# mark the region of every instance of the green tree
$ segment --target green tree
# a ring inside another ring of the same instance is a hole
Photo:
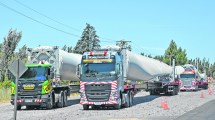
[[[99,49],[100,48],[100,44],[98,43],[100,43],[99,36],[97,35],[94,27],[87,23],[86,26],[86,28],[84,30],[80,39],[77,43],[76,46],[75,46],[73,51],[76,53],[80,53],[81,54],[85,51],[92,51],[96,49]]]
[[[72,47],[73,46],[67,47],[67,45],[63,45],[65,46],[61,49],[69,53],[72,53],[73,52]]]
[[[25,63],[27,63],[28,60],[27,47],[25,44],[23,47],[19,49],[18,55],[21,60]]]
[[[182,49],[180,46],[178,49],[176,44],[172,39],[169,46],[166,50],[163,58],[163,62],[165,62],[167,64],[171,65],[172,59],[174,56],[176,60],[176,65],[182,65],[187,63],[187,57],[186,50],[182,50]]]
[[[12,62],[12,58],[16,57],[15,56],[15,53],[14,52],[22,36],[22,32],[16,32],[16,30],[14,30],[10,29],[8,34],[4,39],[3,45],[3,49],[2,52],[3,50],[1,65],[1,79],[4,80],[5,78],[6,73],[8,69],[9,64]]]

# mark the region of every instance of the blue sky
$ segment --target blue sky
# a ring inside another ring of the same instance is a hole
[[[96,28],[97,33],[101,38],[101,45],[108,45],[115,44],[115,41],[124,39],[132,41],[131,44],[134,52],[138,53],[143,52],[154,55],[163,55],[171,40],[173,39],[176,43],[176,44],[184,49],[186,49],[188,58],[203,57],[209,58],[211,62],[215,62],[215,55],[212,54],[214,49],[215,41],[215,1],[211,0],[152,0],[75,0],[65,0],[57,1],[49,0],[43,1],[45,0],[0,0],[0,2],[8,6],[25,15],[50,26],[78,36],[69,35],[40,24],[10,10],[0,5],[0,42],[3,42],[3,39],[7,34],[10,28],[17,29],[17,31],[22,31],[23,35],[18,47],[22,47],[25,43],[29,47],[35,47],[39,45],[49,45],[53,46],[57,45],[62,47],[66,44],[69,46],[75,46],[83,30],[87,22]],[[39,12],[53,19],[70,26],[74,29],[61,25],[42,16],[15,2],[18,1]]]

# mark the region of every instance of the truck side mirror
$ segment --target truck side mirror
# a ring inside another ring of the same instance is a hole
[[[76,68],[76,74],[78,77],[79,79],[80,77],[80,64],[78,64],[78,66]]]
[[[119,75],[121,70],[120,69],[120,65],[121,64],[117,63],[116,70],[116,74]]]
[[[48,68],[47,71],[48,79],[53,79],[54,77],[54,72],[50,70],[52,69]]]
[[[50,75],[50,68],[47,69],[47,74]]]

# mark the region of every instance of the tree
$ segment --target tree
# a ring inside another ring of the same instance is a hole
[[[4,77],[8,69],[8,67],[10,63],[11,62],[13,57],[15,57],[15,56],[14,52],[22,36],[22,33],[20,32],[16,32],[16,30],[14,30],[10,29],[8,34],[7,37],[4,38],[3,47],[2,52],[3,50],[2,58],[1,58],[2,60],[1,65],[2,63],[1,68],[1,79],[4,80]]]
[[[65,46],[61,49],[69,53],[72,53],[73,52],[72,47],[73,46],[67,47],[67,45],[63,45]]]
[[[97,36],[96,33],[95,28],[89,24],[87,22],[86,27],[84,30],[80,39],[77,43],[76,46],[75,46],[73,51],[76,53],[80,53],[81,54],[85,51],[92,51],[96,49],[99,49],[100,48],[100,44],[99,44],[100,42],[98,34]]]
[[[172,39],[169,46],[166,50],[163,58],[163,62],[165,62],[167,64],[171,65],[172,59],[174,56],[176,60],[176,65],[183,65],[187,63],[187,57],[186,50],[183,50],[180,46],[178,49],[176,44]]]
[[[27,47],[25,44],[21,49],[19,49],[18,55],[21,60],[25,63],[27,63],[28,60]]]

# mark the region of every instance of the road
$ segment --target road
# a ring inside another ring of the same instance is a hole
[[[215,120],[215,100],[213,100],[209,102],[204,104],[204,105],[201,106],[183,115],[176,119],[177,120]]]
[[[69,106],[64,108],[58,108],[50,110],[43,109],[27,110],[23,106],[21,111],[20,109],[17,114],[17,120],[30,120],[28,119],[35,120],[68,120],[72,119],[79,120],[122,120],[164,120],[168,119],[169,120],[173,120],[186,113],[212,100],[215,100],[215,95],[208,95],[206,90],[203,90],[195,92],[181,92],[176,96],[164,96],[158,95],[150,96],[148,92],[142,91],[137,94],[134,99],[134,106],[127,108],[123,108],[119,110],[107,109],[107,108],[92,110],[83,110],[82,105],[79,104],[79,96],[74,96],[70,97],[69,102]],[[0,104],[0,120],[12,120],[13,116],[13,106],[8,103],[4,104]],[[163,97],[168,103],[169,110],[165,110],[161,107],[161,103]],[[205,98],[200,98],[201,91],[205,94]]]

